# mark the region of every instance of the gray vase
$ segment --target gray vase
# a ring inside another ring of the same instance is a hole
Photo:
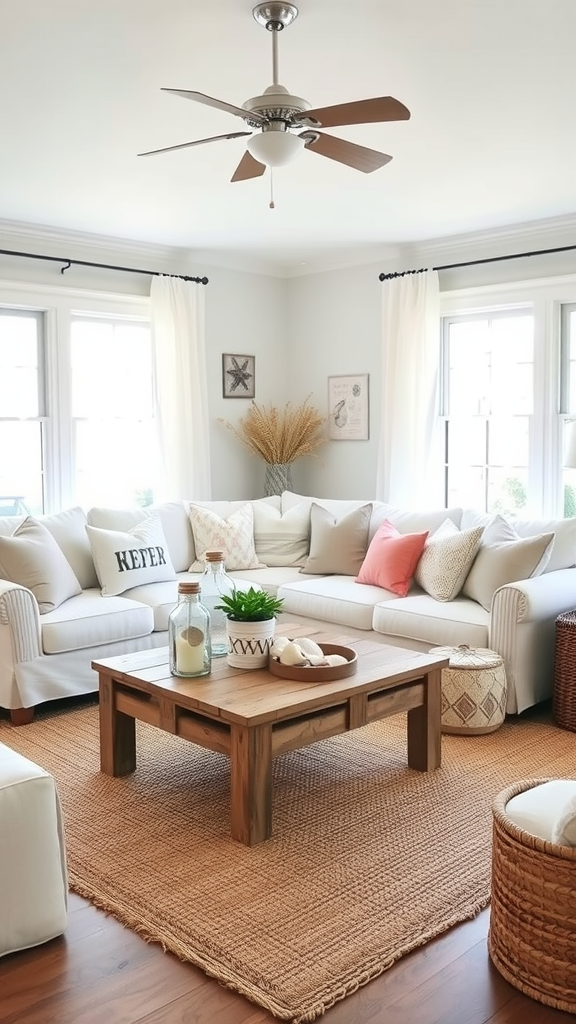
[[[284,490],[293,490],[291,467],[292,469],[292,463],[286,463],[282,464],[267,464],[266,468],[265,487],[265,496],[277,495],[281,495]]]

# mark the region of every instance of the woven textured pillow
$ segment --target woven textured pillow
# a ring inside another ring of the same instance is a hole
[[[60,606],[65,600],[80,593],[82,588],[73,570],[51,532],[30,515],[17,528],[10,537],[0,536],[0,576],[30,590],[37,600],[40,614],[45,614]]]
[[[356,580],[357,583],[375,585],[401,596],[406,596],[428,536],[428,532],[409,534],[401,534],[391,522],[384,520],[373,537]]]
[[[248,502],[226,519],[203,507],[192,502],[189,506],[189,514],[195,545],[196,559],[189,568],[189,572],[202,572],[205,567],[205,551],[210,550],[221,550],[224,555],[225,566],[228,571],[254,569],[263,567],[256,554],[254,540],[254,515],[252,503]]]
[[[104,529],[88,525],[86,529],[92,550],[96,570],[103,596],[115,596],[135,587],[150,583],[174,580],[176,576],[170,556],[159,513],[152,513],[141,523],[126,532]]]
[[[451,519],[447,518],[427,540],[416,570],[415,579],[419,586],[438,601],[446,602],[454,599],[460,592],[477,553],[484,530],[483,526],[460,531]]]

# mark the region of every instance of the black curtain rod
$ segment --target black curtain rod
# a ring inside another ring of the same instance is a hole
[[[210,280],[206,277],[200,277],[177,274],[166,274],[160,271],[143,270],[139,269],[93,262],[75,259],[71,259],[25,252],[0,249],[0,255],[14,256],[56,262],[66,264],[60,269],[61,275],[73,265],[77,265],[103,269],[155,276],[167,276],[176,277],[180,279],[206,285]]]
[[[567,246],[545,249],[521,253],[480,259],[440,266],[431,268],[436,271],[439,271],[483,264],[510,260],[575,250],[576,245],[569,245]],[[380,273],[379,278],[381,282],[387,280],[405,276],[411,274],[426,272],[427,268],[419,268],[421,269],[398,272],[384,273]]]

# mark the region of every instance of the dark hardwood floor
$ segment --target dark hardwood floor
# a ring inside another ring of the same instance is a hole
[[[223,987],[195,968],[162,951],[158,945],[149,944],[80,897],[71,894],[68,930],[64,936],[31,950],[19,952],[0,959],[0,1021],[4,1024],[272,1024],[273,1016]],[[548,1008],[526,997],[505,982],[489,962],[486,941],[489,919],[488,909],[473,920],[451,930],[399,961],[388,971],[329,1010],[321,1020],[327,1024],[531,1024],[565,1024],[574,1016]]]

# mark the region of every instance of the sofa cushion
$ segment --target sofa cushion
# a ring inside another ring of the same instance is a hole
[[[388,519],[397,529],[401,533],[418,533],[426,531],[431,534],[448,518],[452,520],[456,526],[460,527],[462,509],[458,507],[415,511],[403,510],[391,505],[381,505],[375,502],[371,525],[371,535],[373,535],[384,519]]]
[[[310,506],[308,502],[302,501],[284,512],[277,508],[256,500],[253,504],[254,516],[254,534],[255,548],[258,559],[267,566],[282,566],[303,565],[309,552],[310,534]]]
[[[451,602],[439,602],[425,593],[421,593],[380,603],[375,606],[372,626],[378,632],[393,637],[400,637],[435,646],[457,646],[464,644],[481,648],[488,648],[489,613],[474,601],[459,596]]]
[[[30,590],[37,600],[40,614],[44,614],[52,610],[71,597],[79,593],[82,588],[69,563],[51,532],[37,520],[29,515],[10,537],[0,536],[0,576]]]
[[[256,554],[254,543],[254,510],[251,502],[246,502],[226,519],[207,508],[195,503],[189,503],[189,513],[196,553],[196,558],[189,568],[189,572],[201,572],[205,566],[205,553],[209,550],[221,550],[224,555],[225,566],[228,571],[259,568],[263,566]]]
[[[364,505],[349,512],[339,519],[335,518],[334,514],[322,506],[313,502],[310,515],[310,552],[300,572],[308,574],[332,574],[356,576],[359,572],[367,551],[369,530],[372,507],[370,503]]]
[[[420,587],[438,601],[452,601],[461,590],[478,550],[484,529],[482,526],[460,532],[451,519],[447,518],[427,540],[416,570],[415,578]]]
[[[88,525],[86,527],[93,554],[96,570],[104,596],[118,595],[138,585],[176,579],[161,521],[158,513],[152,513],[146,517],[144,521],[125,532],[116,530],[108,530]]]
[[[43,616],[41,624],[41,640],[44,653],[53,654],[85,649],[148,636],[153,631],[154,619],[152,609],[144,604],[121,597],[110,597],[103,599],[100,589],[94,588],[83,592],[65,602],[56,609]]]
[[[395,598],[395,595],[378,587],[356,583],[351,575],[331,575],[322,577],[314,577],[300,583],[288,583],[278,588],[278,596],[284,600],[282,612],[296,618],[303,616],[363,630],[371,630],[374,607],[380,602]]]
[[[98,582],[86,529],[87,517],[83,509],[79,507],[75,507],[54,514],[38,517],[38,521],[49,530],[61,549],[72,568],[82,588],[86,589],[97,586]]]
[[[356,580],[359,584],[368,584],[380,587],[401,596],[407,594],[426,541],[428,533],[401,534],[386,518],[372,539]]]
[[[478,552],[463,587],[463,594],[476,601],[489,611],[494,593],[501,587],[509,583],[540,575],[549,560],[554,542],[554,533],[548,533],[533,537],[520,539],[510,524],[498,514],[484,530]]]

